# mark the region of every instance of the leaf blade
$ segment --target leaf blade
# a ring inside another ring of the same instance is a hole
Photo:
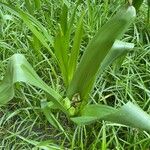
[[[79,93],[82,99],[86,99],[83,97],[88,94],[86,92],[85,90],[86,88],[91,82],[95,76],[98,70],[101,63],[111,48],[116,39],[119,38],[120,34],[121,36],[129,26],[135,17],[136,15],[135,8],[132,6],[130,6],[126,9],[122,10],[119,12],[102,27],[96,35],[91,41],[88,46],[85,52],[82,57],[78,67],[72,80],[70,85],[68,89],[67,95],[70,99],[74,94]]]
[[[127,54],[127,52],[128,52],[134,48],[134,44],[132,43],[123,42],[118,40],[116,40],[112,47],[102,62],[100,68],[100,72],[104,71],[104,69],[115,61],[116,59],[121,57]]]
[[[111,107],[104,105],[87,105],[81,113],[81,115],[80,117],[72,118],[73,119],[71,120],[80,125],[83,124],[87,124],[93,122],[97,120],[102,120],[109,121],[117,123],[122,124],[133,127],[148,131],[150,131],[150,116],[139,107],[130,102],[127,103],[120,108],[119,109],[115,109],[112,107]]]
[[[69,66],[69,72],[68,70],[69,76],[69,81],[71,81],[74,73],[76,69],[77,65],[78,58],[80,47],[81,42],[82,38],[83,30],[83,20],[84,14],[83,14],[80,19],[78,24],[77,27],[75,34],[74,41],[71,51],[70,57],[69,60],[69,64],[68,62]]]
[[[63,111],[63,112],[68,113],[66,109],[63,105],[61,101],[62,100],[62,96],[51,88],[39,77],[31,66],[22,54],[14,54],[10,59],[8,63],[8,68],[3,80],[0,84],[0,95],[1,95],[0,99],[0,103],[2,104],[6,103],[14,97],[14,84],[18,82],[25,82],[26,84],[30,84],[42,89],[50,95],[52,99],[51,99],[56,106]]]

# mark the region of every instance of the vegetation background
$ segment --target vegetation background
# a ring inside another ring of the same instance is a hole
[[[148,132],[104,121],[98,121],[98,122],[88,126],[77,126],[68,121],[64,115],[56,111],[56,115],[64,130],[60,131],[51,126],[41,111],[40,101],[45,98],[45,94],[43,91],[31,86],[22,84],[17,86],[15,98],[5,106],[0,107],[0,149],[5,150],[13,150],[34,149],[36,150],[39,145],[44,147],[41,149],[67,149],[84,150],[88,149],[95,150],[115,149],[120,150],[140,150],[147,150],[150,146],[150,135]],[[138,13],[135,21],[130,27],[122,39],[127,42],[131,42],[135,44],[135,48],[128,54],[119,70],[115,74],[115,66],[109,67],[97,80],[91,98],[94,102],[96,98],[96,102],[110,105],[117,108],[129,100],[140,106],[145,111],[150,114],[150,79],[149,75],[150,71],[150,30],[148,10],[148,7],[145,2],[141,7]],[[62,92],[64,87],[57,65],[40,43],[23,22],[23,21],[0,6],[0,79],[2,79],[5,72],[8,58],[15,53],[23,53],[42,79],[57,91]],[[74,21],[72,36],[74,36],[76,27],[83,10],[85,10],[84,23],[84,30],[83,34],[80,54],[82,54],[89,41],[100,27],[105,24],[114,13],[125,3],[124,0],[104,0],[86,0],[78,8]],[[32,5],[27,5],[29,1],[18,0],[14,1],[8,0],[0,0],[3,2],[10,2],[14,5],[31,14],[41,22],[44,27],[48,30],[48,33],[54,37],[56,35],[60,18],[60,13],[62,8],[63,0],[42,0],[39,7],[29,7]],[[70,10],[70,15],[75,5],[75,0],[67,0]],[[53,67],[56,70],[57,74],[53,71]]]

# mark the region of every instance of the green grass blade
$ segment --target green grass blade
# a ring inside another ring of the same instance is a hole
[[[83,55],[74,76],[68,89],[68,97],[71,98],[74,94],[79,93],[82,99],[84,99],[84,96],[88,94],[86,92],[85,90],[86,88],[91,82],[95,76],[100,66],[100,65],[111,48],[116,39],[120,37],[125,31],[129,26],[133,20],[135,18],[136,14],[135,10],[133,6],[129,6],[128,8],[124,8],[124,9],[120,11],[102,27],[96,35],[91,41],[88,46]]]
[[[81,117],[72,118],[72,120],[76,123],[82,125],[80,124],[84,124],[93,123],[91,122],[101,119],[99,120],[104,120],[113,122],[129,126],[137,128],[148,131],[150,131],[150,115],[149,115],[140,108],[132,103],[130,102],[128,102],[128,103],[124,105],[119,109],[115,109],[111,107],[104,105],[87,105],[83,110],[81,113]]]
[[[19,54],[14,54],[10,59],[8,64],[8,68],[3,80],[0,84],[0,96],[1,94],[0,100],[0,104],[2,104],[6,103],[14,97],[14,84],[18,82],[25,82],[26,84],[30,84],[42,89],[50,95],[53,102],[57,107],[66,113],[67,113],[66,109],[61,102],[62,98],[60,94],[56,92],[45,83],[36,73],[31,66],[27,61],[23,55]]]
[[[116,60],[116,59],[121,57],[127,54],[127,52],[128,52],[134,48],[134,44],[120,41],[118,40],[116,40],[111,49],[106,56],[103,61],[100,67],[100,70],[101,72],[105,70],[104,69],[111,64],[112,64],[112,62]]]
[[[63,150],[60,146],[56,145],[53,141],[49,140],[50,141],[39,141],[41,142],[33,140],[32,140],[22,136],[17,133],[14,133],[10,131],[8,131],[10,134],[16,138],[16,137],[32,145],[33,146],[35,147],[31,149],[33,150],[37,150],[38,147],[38,149],[47,150]]]
[[[107,141],[106,128],[105,124],[103,124],[102,131],[103,129],[102,133],[103,131],[102,138],[102,147],[101,145],[102,148],[100,149],[105,150],[107,149]]]
[[[69,66],[69,72],[68,70],[69,74],[69,81],[71,81],[74,73],[76,69],[77,65],[78,58],[80,47],[81,42],[82,38],[83,30],[83,19],[84,15],[82,15],[77,26],[77,28],[75,34],[73,46],[71,50],[71,53],[69,59],[69,64],[68,62]]]
[[[0,5],[4,6],[4,8],[5,8],[10,11],[10,12],[14,14],[18,17],[22,19],[27,26],[38,39],[45,48],[49,51],[51,55],[55,58],[55,56],[51,49],[50,48],[48,44],[48,42],[53,45],[53,41],[51,36],[49,35],[47,31],[44,27],[45,26],[42,26],[40,22],[36,20],[37,19],[32,16],[24,12],[20,9],[6,4],[0,2]]]

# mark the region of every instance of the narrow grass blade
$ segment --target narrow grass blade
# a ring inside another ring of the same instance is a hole
[[[39,141],[41,142],[33,140],[32,140],[24,137],[18,134],[8,131],[10,134],[16,138],[16,137],[19,138],[24,141],[34,146],[35,147],[31,149],[36,150],[38,149],[36,148],[40,149],[45,150],[64,150],[59,146],[54,143],[55,142],[48,140],[50,141]]]
[[[135,18],[136,14],[135,10],[133,6],[129,6],[128,8],[125,8],[120,11],[102,27],[96,35],[91,41],[88,46],[83,55],[74,76],[68,89],[67,95],[70,99],[74,94],[79,93],[81,97],[81,99],[85,99],[85,95],[87,95],[86,89],[89,84],[90,84],[99,69],[100,65],[111,48],[116,39],[120,37],[126,30],[129,26],[133,20]]]
[[[127,54],[127,52],[128,52],[134,48],[134,44],[120,41],[118,40],[116,40],[111,49],[106,56],[101,64],[100,71],[103,72],[105,68],[111,64],[113,64],[111,63],[117,59],[117,58],[122,57],[122,56]]]
[[[101,145],[102,148],[100,149],[105,150],[107,149],[107,141],[106,128],[105,123],[103,123],[102,132],[102,147]]]
[[[84,14],[83,14],[80,19],[78,24],[77,27],[75,34],[74,41],[71,51],[71,53],[69,59],[69,64],[68,62],[69,68],[69,72],[68,70],[69,76],[69,81],[71,81],[74,73],[76,69],[77,65],[78,58],[79,54],[80,46],[82,38],[83,30],[83,20]]]
[[[66,113],[68,113],[61,102],[62,98],[60,94],[56,92],[45,83],[36,73],[31,66],[27,61],[23,55],[19,54],[14,54],[10,59],[8,64],[8,68],[3,80],[0,84],[0,104],[2,104],[6,103],[14,97],[14,84],[18,82],[25,82],[26,84],[30,84],[42,89],[50,95],[51,99],[56,106],[60,109]]]
[[[22,11],[21,9],[8,5],[1,2],[0,1],[0,5],[1,5],[12,13],[16,15],[18,17],[22,19],[27,26],[38,39],[45,48],[49,51],[51,55],[55,58],[55,56],[51,49],[50,48],[48,44],[49,43],[53,45],[53,41],[51,36],[49,35],[47,30],[43,27],[45,26],[42,26],[40,22],[36,20],[37,19],[32,16]]]
[[[130,102],[128,102],[128,103],[124,105],[119,109],[115,109],[111,107],[104,105],[88,105],[82,110],[81,115],[80,117],[76,117],[71,119],[76,123],[80,125],[82,124],[86,124],[91,123],[95,121],[101,119],[99,120],[104,120],[113,122],[117,123],[122,124],[133,127],[148,131],[150,131],[150,115],[149,115],[140,108],[137,106]]]

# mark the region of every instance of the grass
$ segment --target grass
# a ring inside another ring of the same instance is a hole
[[[56,117],[61,123],[62,128],[64,128],[65,132],[56,129],[50,125],[41,111],[40,104],[40,100],[45,98],[45,93],[35,87],[22,84],[21,87],[17,85],[16,96],[9,104],[0,108],[0,149],[38,149],[39,142],[44,141],[43,145],[50,145],[54,147],[60,147],[61,150],[66,148],[71,149],[103,149],[101,150],[110,149],[132,149],[136,150],[141,149],[148,149],[150,144],[150,134],[145,131],[142,131],[117,124],[99,121],[91,125],[85,126],[76,126],[69,122],[65,116],[59,112],[56,112]],[[146,5],[143,5],[134,26],[130,28],[123,38],[124,41],[133,42],[137,45],[132,52],[128,54],[120,69],[116,71],[115,66],[110,67],[97,79],[91,99],[92,103],[102,103],[117,107],[129,100],[141,106],[146,111],[150,114],[149,102],[150,104],[149,94],[150,90],[149,89],[149,53],[150,43],[149,41],[150,31],[146,22],[146,10],[145,12]],[[38,74],[52,87],[57,91],[62,92],[64,87],[60,73],[58,71],[58,67],[54,61],[50,56],[45,49],[44,50],[39,43],[38,50],[43,49],[42,54],[37,51],[37,47],[31,44],[34,37],[22,21],[3,9],[1,11],[1,37],[0,41],[1,59],[0,63],[1,77],[2,78],[5,71],[7,59],[14,53],[24,53]],[[81,54],[87,44],[98,28],[104,24],[124,1],[119,1],[115,1],[108,5],[107,1],[103,3],[96,1],[89,3],[84,3],[84,6],[79,7],[75,21],[74,30],[77,24],[82,9],[86,7],[88,12],[84,18],[84,25],[85,23],[81,50]],[[59,12],[61,8],[61,0],[59,4],[55,1],[50,2],[45,0],[42,4],[42,9],[39,11],[35,11],[34,14],[48,30],[53,36],[57,29],[56,25],[59,19]],[[25,9],[25,5],[21,3],[21,1],[14,2],[21,8]],[[51,147],[48,149],[60,149]],[[74,2],[72,2],[72,7],[74,7]],[[132,36],[134,32],[134,37]]]

